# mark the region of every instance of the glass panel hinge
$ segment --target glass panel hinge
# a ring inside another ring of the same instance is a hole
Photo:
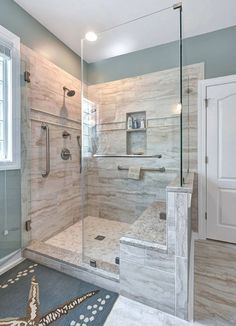
[[[25,71],[24,74],[24,81],[27,81],[25,82],[30,83],[31,79],[30,81],[30,72],[29,71]]]
[[[173,7],[174,10],[179,9],[183,10],[182,9],[182,2],[181,2],[174,4]]]
[[[25,223],[25,229],[27,232],[31,231],[31,220],[27,220]]]

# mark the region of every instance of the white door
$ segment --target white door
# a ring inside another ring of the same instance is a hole
[[[207,95],[208,103],[206,111],[207,113],[207,155],[208,159],[207,168],[207,238],[234,243],[236,243],[236,81],[207,87]]]

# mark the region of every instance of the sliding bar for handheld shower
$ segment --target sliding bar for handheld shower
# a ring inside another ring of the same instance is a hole
[[[46,131],[46,167],[45,171],[42,172],[42,177],[47,177],[49,175],[50,171],[50,139],[49,128],[48,124],[44,123],[42,123],[41,128]]]
[[[79,152],[80,158],[79,156],[80,164],[80,175],[82,172],[82,147],[80,142],[80,138],[81,138],[78,134],[77,138],[77,142],[79,147]]]

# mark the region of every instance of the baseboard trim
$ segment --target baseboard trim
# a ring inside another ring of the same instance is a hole
[[[22,250],[20,249],[14,253],[10,255],[9,254],[9,259],[6,259],[6,262],[0,266],[0,275],[4,274],[5,273],[9,270],[11,269],[26,259],[22,256]]]

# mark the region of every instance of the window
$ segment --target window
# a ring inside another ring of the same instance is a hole
[[[20,59],[20,42],[18,37],[8,31],[4,28],[0,26],[0,169],[16,169],[20,168]]]
[[[92,154],[96,154],[98,147],[98,139],[97,135],[96,122],[97,117],[96,110],[97,112],[96,104],[86,98],[83,98],[83,154],[88,157]]]
[[[11,75],[10,77],[11,65],[10,50],[2,45],[0,47],[0,157],[1,161],[12,161],[12,145],[11,147],[12,142],[10,130],[12,130],[12,109],[10,103],[10,99],[11,95],[10,93]]]

